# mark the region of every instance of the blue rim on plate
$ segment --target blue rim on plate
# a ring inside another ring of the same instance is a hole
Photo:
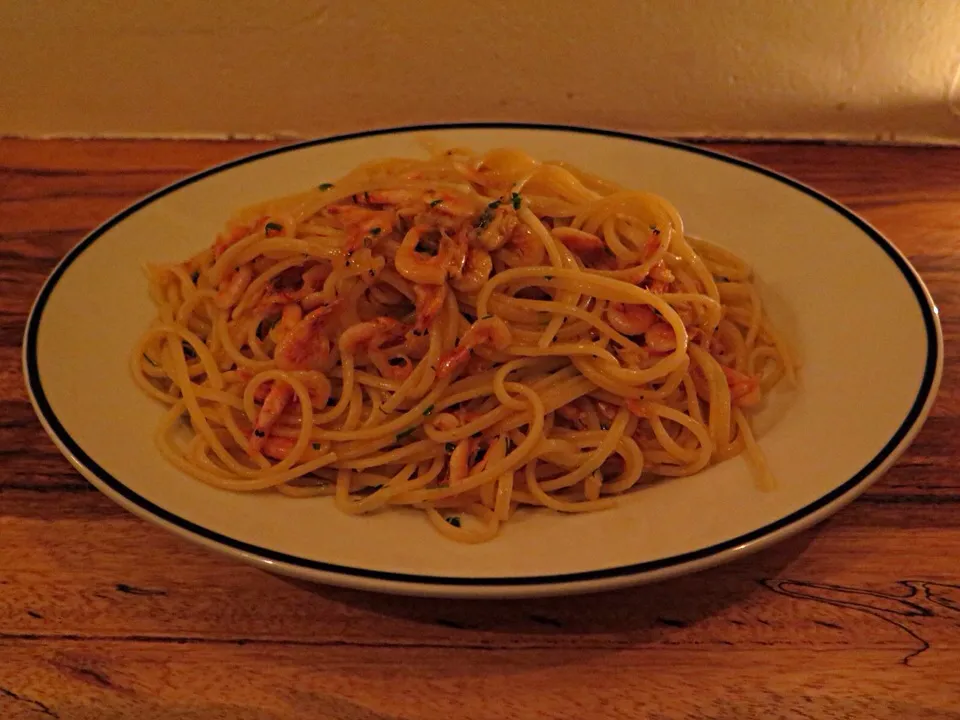
[[[317,571],[343,576],[422,586],[460,586],[519,587],[561,585],[640,575],[702,561],[753,544],[793,525],[802,530],[818,511],[847,495],[865,489],[865,483],[896,451],[914,428],[933,395],[942,359],[941,331],[933,303],[914,269],[887,239],[847,208],[814,189],[770,169],[731,156],[681,142],[616,131],[552,124],[484,122],[417,125],[377,129],[304,141],[259,152],[206,169],[156,191],[117,214],[95,229],[64,257],[42,287],[29,316],[24,339],[23,360],[26,382],[37,412],[53,437],[68,451],[73,462],[87,470],[112,491],[147,514],[205,540],[228,547],[267,562],[277,562],[308,571]],[[37,359],[37,338],[45,306],[63,273],[91,245],[118,223],[165,195],[217,173],[267,157],[314,146],[379,135],[450,129],[520,129],[570,132],[617,138],[670,148],[707,157],[762,174],[807,195],[847,219],[883,250],[908,284],[920,308],[927,338],[927,357],[917,397],[900,426],[882,449],[851,478],[807,506],[753,531],[694,551],[646,562],[566,574],[510,577],[457,577],[396,573],[327,563],[278,552],[211,531],[150,502],[103,469],[71,437],[53,411],[42,386]]]

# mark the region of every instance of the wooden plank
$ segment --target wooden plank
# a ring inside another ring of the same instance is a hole
[[[722,720],[773,720],[790,718],[955,719],[959,687],[955,669],[960,653],[949,651],[919,668],[901,665],[897,650],[800,650],[785,654],[759,649],[725,648],[721,663],[716,652],[668,648],[525,649],[441,648],[426,642],[419,647],[374,647],[365,652],[338,646],[80,641],[63,641],[39,644],[0,642],[0,713],[13,719],[175,718],[179,720],[277,720],[288,718],[335,718],[339,720],[448,720],[452,717],[504,719],[590,718],[714,718]]]

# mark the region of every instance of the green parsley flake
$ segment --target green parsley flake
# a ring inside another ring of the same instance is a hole
[[[437,198],[429,203],[430,208],[431,207],[435,207],[443,202],[442,198]]]
[[[452,453],[456,448],[456,444],[452,442],[447,442],[445,445],[445,449],[447,453]]]
[[[432,413],[434,409],[434,405],[430,405],[422,412],[423,416],[428,416]]]
[[[484,210],[474,223],[475,228],[482,230],[486,229],[493,220],[494,214],[488,205],[488,208]]]
[[[447,523],[456,528],[461,528],[461,521],[459,516],[447,516],[444,518]]]
[[[519,210],[522,202],[522,198],[520,194],[514,191],[511,195],[511,201],[512,205],[515,210]]]
[[[334,187],[335,186],[331,183],[321,183],[321,184],[317,186],[319,191],[325,191],[330,189]]]
[[[412,434],[416,429],[415,427],[411,427],[402,431],[395,436],[395,440],[398,442]]]

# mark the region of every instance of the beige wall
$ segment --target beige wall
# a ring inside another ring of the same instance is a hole
[[[5,0],[0,3],[0,134],[319,134],[392,124],[475,119],[505,119],[587,124],[672,135],[791,136],[960,141],[960,107],[951,112],[950,86],[960,67],[960,0],[289,0],[166,0]],[[960,88],[954,88],[953,102],[960,106]]]

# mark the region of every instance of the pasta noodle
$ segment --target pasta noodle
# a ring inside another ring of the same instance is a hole
[[[182,263],[149,266],[149,286],[158,314],[131,354],[131,371],[142,390],[169,407],[155,433],[163,456],[182,471],[217,488],[240,492],[275,490],[295,498],[327,496],[344,512],[357,515],[400,506],[419,509],[444,536],[469,543],[490,540],[522,505],[573,513],[606,509],[645,477],[685,477],[742,452],[763,484],[771,482],[747,418],[778,382],[796,383],[796,363],[766,316],[749,268],[732,253],[685,234],[679,213],[663,197],[627,189],[563,163],[541,162],[514,148],[479,153],[456,148],[432,153],[427,159],[387,159],[362,165],[336,182],[238,210],[212,245]]]

